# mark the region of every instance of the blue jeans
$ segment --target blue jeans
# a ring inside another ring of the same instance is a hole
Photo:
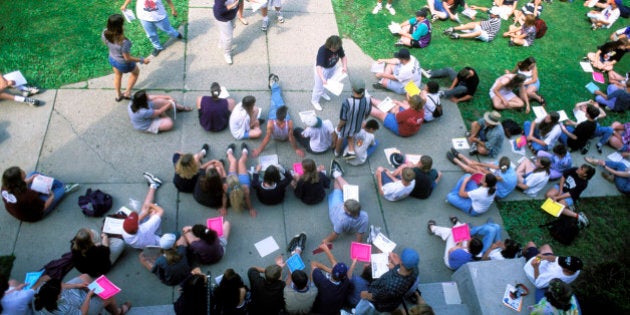
[[[597,125],[594,135],[594,137],[600,137],[600,139],[598,143],[601,145],[605,145],[613,134],[614,132],[613,128],[609,126],[608,127],[604,126],[601,126],[598,122]]]
[[[160,21],[155,22],[140,20],[141,23],[146,33],[154,48],[160,50],[164,49],[160,42],[159,37],[157,31],[159,29],[165,32],[172,37],[176,37],[181,34],[176,30],[171,25],[168,17],[166,17]]]
[[[595,99],[598,103],[603,104],[610,109],[613,109],[615,105],[616,99],[616,97],[610,98],[607,99],[600,95],[597,95]],[[619,89],[618,87],[613,84],[609,84],[607,88],[607,95],[608,95],[615,91]]]
[[[484,237],[482,239],[483,245],[482,253],[485,253],[488,248],[494,243],[501,240],[501,226],[493,222],[489,222],[483,225],[471,228],[470,235],[480,235]]]
[[[562,132],[559,138],[560,142],[566,146],[568,146],[567,144],[568,136],[563,132]],[[575,129],[575,127],[573,126],[566,126],[566,130],[572,134]]]
[[[531,140],[531,145],[534,149],[536,152],[541,150],[548,151],[548,146],[546,145],[542,145],[536,142],[532,141]],[[525,133],[527,136],[531,127],[531,121],[525,121],[523,126],[523,130]],[[533,136],[538,139],[541,139],[539,129],[535,128]]]
[[[271,93],[270,107],[268,115],[268,120],[276,120],[277,118],[276,113],[278,109],[279,108],[285,105],[285,103],[282,96],[282,90],[279,84],[273,84],[271,87]],[[286,121],[290,120],[290,116],[287,112],[287,116],[285,120]]]
[[[375,152],[378,145],[378,140],[374,139],[374,145],[369,146],[366,152],[367,152],[367,156],[368,158]],[[344,138],[342,145],[342,152],[343,150],[347,146],[347,142],[348,143],[346,138]]]
[[[468,174],[461,177],[456,185],[453,189],[447,196],[447,201],[452,205],[458,209],[472,216],[480,215],[472,210],[472,201],[470,198],[466,198],[459,196],[459,192],[460,188],[463,184],[464,178],[471,176]],[[466,186],[465,191],[470,191],[475,189],[479,186],[473,181],[469,180]]]
[[[52,202],[48,208],[44,209],[44,216],[48,215],[52,210],[54,210],[57,205],[63,197],[65,192],[64,185],[60,180],[54,179],[52,187],[51,186],[51,191],[54,196],[54,198]],[[39,198],[45,202],[46,202],[50,195],[39,194]],[[32,172],[26,175],[27,178],[35,174],[44,175],[38,172]],[[30,184],[29,187],[30,189]]]
[[[619,191],[626,194],[630,194],[630,178],[626,177],[614,176],[614,181],[615,185]],[[620,171],[622,172],[627,171],[627,168],[624,163],[620,162],[609,161],[605,161],[606,165],[616,171]]]

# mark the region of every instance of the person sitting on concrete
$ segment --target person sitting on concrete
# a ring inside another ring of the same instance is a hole
[[[258,267],[250,267],[247,274],[251,287],[251,301],[249,309],[248,307],[249,314],[256,315],[260,315],[279,314],[285,307],[284,293],[285,283],[280,279],[283,268],[277,264],[267,266],[266,268]],[[260,275],[264,272],[264,277]]]
[[[3,174],[1,192],[3,202],[8,213],[20,221],[33,222],[39,221],[54,210],[65,194],[75,191],[79,188],[79,184],[64,184],[57,179],[53,179],[52,183],[47,193],[42,193],[32,189],[34,180],[39,176],[45,175],[35,172],[27,174],[19,167],[13,166],[6,169]]]
[[[266,133],[259,147],[254,149],[252,153],[253,157],[258,157],[264,150],[271,139],[283,142],[288,140],[296,154],[300,157],[304,157],[304,152],[298,148],[297,143],[294,137],[293,128],[293,122],[288,113],[288,107],[286,106],[282,96],[282,91],[279,82],[279,77],[272,73],[269,77],[269,87],[271,90],[271,96],[270,107],[267,119]]]
[[[23,315],[30,314],[31,306],[35,293],[35,288],[36,284],[27,289],[26,288],[27,284],[13,279],[7,280],[6,276],[0,274],[0,289],[1,301],[0,312],[7,314]]]
[[[490,9],[479,7],[471,6],[472,9],[476,9],[488,11],[489,16],[488,20],[477,22],[471,22],[454,27],[450,27],[445,30],[443,34],[450,36],[451,39],[457,39],[461,38],[468,39],[477,39],[486,42],[490,42],[493,40],[500,29],[501,25],[501,20],[499,17],[500,12],[497,7],[493,7]],[[458,33],[455,31],[470,31]]]
[[[333,191],[328,195],[329,218],[333,226],[333,231],[327,237],[322,240],[323,244],[332,242],[337,238],[339,234],[346,233],[356,233],[356,242],[361,242],[365,233],[367,232],[369,218],[367,212],[361,210],[361,205],[357,200],[349,199],[344,202],[343,193],[343,186],[348,184],[343,177],[343,171],[340,165],[334,159],[331,164],[331,173],[334,179],[334,186]]]
[[[166,233],[160,239],[160,243],[161,255],[153,261],[153,257],[146,257],[144,253],[140,253],[139,258],[142,265],[156,275],[162,283],[169,286],[173,286],[181,284],[190,274],[191,270],[187,257],[187,242],[183,236],[176,240],[176,234]]]
[[[551,163],[549,180],[554,180],[559,179],[562,175],[564,171],[572,167],[572,160],[570,152],[568,152],[565,145],[561,143],[557,143],[553,148],[551,153],[543,150],[539,150],[537,154],[537,158],[539,159],[543,157],[550,159]]]
[[[0,99],[25,103],[35,107],[43,104],[40,100],[29,97],[30,96],[39,93],[39,89],[37,87],[24,85],[16,85],[16,82],[13,80],[8,80],[4,77],[2,72],[0,72]],[[9,88],[14,88],[21,92],[21,95],[15,95],[7,92]]]
[[[431,28],[431,24],[427,18],[427,9],[416,10],[415,17],[409,19],[400,24],[401,29],[398,34],[401,37],[395,46],[402,46],[402,45],[413,48],[422,48],[426,47],[430,44],[432,31]]]
[[[394,176],[392,172],[382,167],[378,167],[375,172],[375,176],[379,194],[387,200],[392,202],[401,200],[409,196],[415,186],[415,173],[411,167],[405,167],[401,172],[400,178]]]
[[[173,183],[179,192],[192,193],[196,184],[199,175],[205,173],[205,169],[208,165],[202,165],[201,160],[209,153],[209,144],[204,144],[202,148],[198,153],[194,154],[178,152],[174,154],[172,159],[175,170],[175,173],[173,179]]]
[[[351,290],[347,297],[347,305],[354,309],[361,300],[361,292],[368,290],[369,284],[373,281],[371,264],[368,263],[364,264],[362,271],[360,275],[353,274],[354,271],[357,264],[357,260],[358,259],[354,258],[348,272],[348,277],[352,283]]]
[[[313,313],[322,314],[338,314],[343,306],[350,289],[351,283],[348,278],[348,268],[346,264],[342,262],[338,262],[332,254],[326,243],[322,243],[318,248],[323,250],[333,267],[331,268],[315,260],[311,261],[312,278],[315,285],[318,289],[318,293],[313,306]],[[329,273],[331,278],[329,278],[323,273]]]
[[[463,171],[472,175],[477,174],[488,174],[492,173],[497,179],[496,190],[496,198],[505,198],[516,188],[517,182],[517,178],[515,170],[511,165],[510,159],[506,156],[501,157],[498,162],[486,163],[471,160],[453,148],[447,153],[447,159],[460,167]]]
[[[133,98],[128,107],[128,114],[132,125],[134,129],[150,133],[157,134],[161,131],[170,131],[174,126],[173,119],[167,116],[166,112],[170,109],[178,111],[192,111],[192,108],[178,104],[172,96],[164,95],[148,95],[145,90],[141,90],[134,93]]]
[[[550,151],[562,134],[562,130],[559,123],[560,115],[555,111],[551,111],[546,116],[535,119],[533,122],[526,120],[523,125],[523,129],[527,138],[529,149],[536,154],[539,150]]]
[[[585,160],[589,163],[603,167],[605,171],[601,175],[607,180],[614,183],[618,190],[626,195],[630,195],[630,167],[628,167],[622,162],[618,162],[607,160],[600,160],[590,157],[586,157]]]
[[[572,282],[578,277],[583,266],[583,263],[580,258],[573,256],[555,256],[550,245],[546,244],[537,249],[535,243],[529,241],[524,252],[524,256],[527,261],[524,266],[524,271],[527,277],[536,288],[536,300],[538,302],[542,298],[546,288],[548,287],[552,279],[557,278],[568,284]]]
[[[536,197],[538,192],[543,189],[549,180],[550,174],[550,169],[551,161],[547,157],[536,158],[535,163],[526,158],[523,159],[516,169],[517,177],[517,187],[530,197]]]
[[[141,209],[140,215],[134,211],[124,219],[122,236],[125,243],[136,249],[142,249],[147,246],[158,246],[160,237],[157,233],[160,228],[161,223],[161,219],[164,213],[163,208],[154,203],[156,190],[161,186],[162,181],[151,173],[145,172],[143,175],[149,184],[149,188]]]
[[[475,69],[466,66],[456,73],[451,67],[442,68],[433,70],[428,70],[427,72],[430,79],[447,77],[452,81],[450,86],[448,89],[439,92],[440,97],[444,97],[457,104],[457,103],[471,100],[476,92],[479,82],[479,78]]]
[[[478,181],[471,176],[467,174],[461,177],[456,185],[447,196],[446,201],[458,209],[472,216],[478,216],[488,211],[494,200],[496,193],[496,187],[497,179],[491,172],[480,177],[482,178]]]
[[[571,286],[560,279],[555,278],[550,281],[547,289],[544,294],[544,297],[535,305],[531,306],[530,311],[530,315],[557,314],[580,314],[580,308],[576,297],[573,293]]]
[[[223,276],[220,282],[213,292],[212,301],[211,301],[214,306],[213,311],[215,311],[219,314],[247,314],[248,306],[248,302],[246,298],[249,290],[243,281],[240,275],[231,268],[229,268],[224,271]],[[207,309],[203,309],[199,312],[195,313],[185,313],[188,314],[207,314]],[[197,294],[202,295],[207,298],[207,291],[204,289]]]
[[[497,157],[501,151],[505,136],[503,128],[500,121],[501,119],[501,114],[496,111],[484,113],[484,116],[478,120],[472,123],[470,131],[467,135],[468,141],[472,144],[469,153],[471,155],[477,155],[477,154],[493,158]]]
[[[381,101],[373,98],[373,106],[370,112],[371,116],[376,118],[382,122],[384,126],[395,134],[402,137],[408,137],[416,134],[420,129],[424,121],[424,112],[423,108],[426,102],[426,97],[419,95],[411,96],[407,93],[407,99],[403,101],[393,101],[395,106],[387,112],[383,112],[377,107]]]
[[[445,242],[444,261],[445,265],[450,269],[455,271],[456,270],[465,264],[474,260],[479,260],[478,254],[481,253],[484,244],[478,239],[474,237],[469,241],[455,243],[452,233],[452,228],[437,226],[435,220],[428,220],[428,230],[429,234],[437,235]],[[464,223],[459,222],[458,217],[450,217],[451,223],[455,226],[463,225]]]
[[[514,109],[520,110],[521,108],[525,107],[525,113],[530,113],[530,108],[529,97],[527,94],[527,90],[524,85],[526,78],[526,76],[522,74],[513,74],[509,73],[503,75],[496,79],[489,92],[493,104],[493,108],[497,110]],[[518,96],[513,92],[518,89],[519,94]]]
[[[229,221],[223,221],[223,235],[219,236],[216,231],[201,224],[196,224],[193,226],[186,226],[182,228],[182,235],[188,246],[189,251],[201,264],[212,264],[220,261],[224,254],[227,246],[230,233],[231,225]]]
[[[377,59],[375,63],[384,64],[384,71],[375,73],[375,77],[379,79],[378,83],[374,83],[373,86],[376,89],[387,89],[399,94],[406,94],[405,87],[409,82],[414,82],[416,86],[420,87],[421,85],[422,76],[420,72],[420,63],[414,56],[410,55],[409,49],[401,48],[398,52],[394,54],[394,58],[386,59]]]
[[[371,105],[373,101],[371,97],[366,97],[365,90],[365,80],[356,78],[351,81],[352,89],[352,96],[344,100],[341,107],[339,117],[339,122],[336,128],[333,136],[333,140],[335,147],[333,152],[335,157],[339,157],[342,152],[344,139],[348,145],[348,150],[343,157],[345,159],[352,159],[356,157],[353,138],[361,129],[364,122],[370,114]]]
[[[619,89],[616,85],[612,84],[608,85],[606,94],[599,90],[593,92],[597,95],[595,99],[601,106],[605,106],[605,108],[615,112],[624,112],[630,108],[630,81],[626,81],[625,89]]]
[[[262,134],[260,117],[261,109],[256,106],[256,97],[249,95],[243,98],[242,101],[235,106],[230,115],[229,122],[229,128],[232,135],[236,140],[251,139],[259,138]]]
[[[511,259],[519,257],[522,250],[521,245],[512,239],[507,238],[503,241],[499,240],[490,245],[490,246],[484,253],[482,260],[500,260]]]
[[[234,153],[236,147],[233,143],[228,146],[227,152],[227,156],[229,163],[229,167],[226,180],[227,190],[227,196],[229,197],[230,205],[233,209],[239,212],[245,208],[247,208],[251,217],[256,217],[257,213],[255,208],[252,206],[250,194],[250,177],[246,165],[249,151],[246,143],[241,143],[241,156],[237,162]],[[224,209],[220,207],[219,211],[222,216],[226,216],[227,212],[220,212]]]
[[[438,107],[441,106],[441,101],[439,93],[439,84],[435,81],[428,81],[423,88],[425,94],[425,98],[426,102],[423,108],[424,110],[424,121],[427,122],[433,121],[438,119],[434,114]]]
[[[361,292],[361,299],[356,308],[356,314],[376,315],[390,312],[398,308],[404,296],[413,286],[418,276],[418,271],[419,255],[414,249],[408,248],[404,248],[400,255],[393,252],[389,253],[389,260],[391,269],[381,276],[370,283],[367,290]]]
[[[420,199],[428,199],[442,177],[442,172],[438,171],[432,167],[433,159],[427,155],[422,155],[419,161],[415,164],[408,162],[397,167],[395,171],[391,174],[395,177],[400,178],[402,175],[404,169],[411,166],[415,174],[415,184],[413,189],[409,195],[412,197]]]
[[[192,270],[189,277],[181,284],[179,297],[173,304],[174,312],[178,315],[201,314],[206,314],[208,310],[207,302],[208,302],[207,294],[210,283],[207,279],[205,275],[198,266]],[[221,298],[217,295],[217,299],[211,302],[220,301],[224,302],[228,300]],[[225,281],[229,278],[224,274],[222,281]],[[218,294],[218,290],[213,294]],[[243,292],[243,299],[245,295],[245,292]]]
[[[195,201],[205,206],[218,209],[220,213],[226,213],[227,205],[227,185],[224,183],[227,176],[222,161],[212,160],[207,163],[204,173],[200,174],[194,188],[193,195]]]
[[[302,168],[304,173],[301,175],[296,174],[292,183],[294,190],[295,196],[301,200],[304,204],[312,205],[320,203],[326,197],[326,191],[324,190],[330,188],[330,179],[325,173],[325,168],[321,164],[318,168],[312,159],[304,159],[302,162]]]
[[[361,130],[353,137],[355,144],[354,146],[355,150],[356,158],[347,160],[345,160],[348,164],[354,166],[363,165],[371,155],[375,152],[379,142],[375,138],[375,133],[380,127],[377,121],[373,119],[369,119],[363,126]],[[344,146],[344,155],[348,152],[349,148],[346,143]]]
[[[109,272],[112,267],[124,250],[124,242],[119,238],[110,238],[106,233],[101,233],[100,238],[97,232],[90,229],[82,228],[77,233],[71,242],[72,261],[76,269],[81,273],[87,274],[91,277],[96,278]]]
[[[228,127],[230,115],[236,104],[234,98],[220,98],[221,90],[221,86],[216,82],[212,82],[210,90],[212,95],[208,96],[198,96],[196,105],[199,115],[199,122],[202,128],[207,131],[216,132],[222,131]]]
[[[290,170],[284,170],[284,174],[281,174],[279,168],[273,165],[269,165],[262,176],[262,181],[260,175],[262,166],[259,164],[256,168],[253,175],[252,186],[251,186],[255,191],[259,201],[266,205],[276,205],[282,202],[285,196],[286,187],[290,185],[293,179],[293,177]]]
[[[284,289],[284,296],[286,305],[285,309],[288,314],[293,315],[310,314],[315,300],[319,290],[309,280],[309,275],[302,270],[296,269],[292,273],[288,273],[286,279],[286,285]],[[306,234],[300,233],[291,240],[287,249],[291,256],[296,255],[301,255],[305,247],[306,239]]]
[[[298,127],[294,129],[293,134],[296,141],[302,145],[308,153],[319,154],[327,152],[333,145],[333,137],[335,130],[330,120],[323,120],[316,116],[308,116],[305,121],[307,128],[305,129]]]
[[[588,221],[584,213],[577,213],[573,211],[575,208],[575,204],[579,199],[582,192],[588,187],[588,182],[595,174],[595,169],[588,164],[584,164],[579,167],[573,167],[565,171],[558,184],[548,190],[545,196],[565,206],[561,213],[563,215],[575,218],[583,224],[588,226]]]
[[[483,247],[478,256],[483,253],[482,260],[502,260],[515,258],[521,251],[521,245],[515,241],[510,239],[506,239],[505,242],[501,241],[501,227],[498,223],[497,225],[490,217],[485,224],[477,226],[473,226],[469,224],[471,236],[481,236]]]

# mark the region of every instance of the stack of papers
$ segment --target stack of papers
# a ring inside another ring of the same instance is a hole
[[[392,34],[399,34],[402,29],[401,30],[401,26],[399,23],[395,22],[392,21],[388,26],[388,28]]]
[[[303,111],[299,112],[300,119],[302,122],[302,123],[306,124],[309,119],[309,118],[314,117],[316,118],[317,116],[314,110],[309,110],[307,111]]]
[[[371,245],[369,244],[354,242],[351,243],[350,252],[350,256],[352,260],[356,259],[359,261],[366,262],[370,262],[371,256]]]
[[[461,150],[469,149],[470,147],[465,137],[461,137],[463,138],[452,138],[452,143],[454,149]]]
[[[89,284],[87,289],[94,290],[95,295],[96,294],[104,300],[105,300],[119,293],[122,290],[115,285],[104,275],[102,275],[90,284]]]
[[[23,75],[19,70],[4,74],[3,76],[4,78],[9,81],[14,81],[16,86],[26,85],[27,81]]]
[[[389,260],[388,255],[387,253],[379,253],[377,254],[373,254],[371,255],[371,259],[372,277],[375,279],[379,278],[388,271],[389,271],[388,264]]]
[[[344,84],[340,82],[344,80],[344,79],[348,77],[347,73],[344,73],[342,67],[338,66],[335,71],[334,75],[329,79],[328,79],[326,84],[324,84],[324,88],[325,88],[333,94],[337,96],[339,96],[341,93],[343,89]]]
[[[388,253],[393,252],[393,251],[397,245],[396,243],[387,238],[384,234],[380,233],[379,232],[372,242],[373,245],[375,246],[384,253]]]
[[[350,199],[356,200],[358,203],[359,199],[359,186],[357,185],[345,184],[342,189],[343,193],[343,198],[344,202]]]

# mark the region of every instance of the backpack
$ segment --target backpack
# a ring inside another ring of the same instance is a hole
[[[80,196],[78,200],[78,204],[84,214],[84,215],[92,217],[100,217],[104,214],[111,209],[113,201],[111,195],[105,193],[98,189],[93,191],[91,188],[88,188],[84,196]]]
[[[504,132],[504,133],[507,138],[509,138],[514,135],[520,135],[524,132],[521,126],[513,120],[511,119],[507,119],[501,122]]]
[[[546,227],[549,231],[550,234],[555,240],[564,245],[570,245],[578,234],[579,233],[578,220],[575,218],[560,215],[560,217],[554,220],[539,226],[542,227]]]
[[[443,114],[443,110],[440,99],[438,97],[437,103],[431,96],[427,95],[427,96],[436,106],[434,110],[432,113],[434,118],[438,118],[442,116]]]
[[[535,38],[542,38],[546,33],[546,32],[548,29],[546,22],[542,19],[540,18],[536,18],[535,23],[536,30],[536,34]]]

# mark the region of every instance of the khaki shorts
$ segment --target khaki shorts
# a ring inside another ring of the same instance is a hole
[[[158,134],[161,123],[162,118],[154,118],[150,126],[145,131],[149,133]]]

